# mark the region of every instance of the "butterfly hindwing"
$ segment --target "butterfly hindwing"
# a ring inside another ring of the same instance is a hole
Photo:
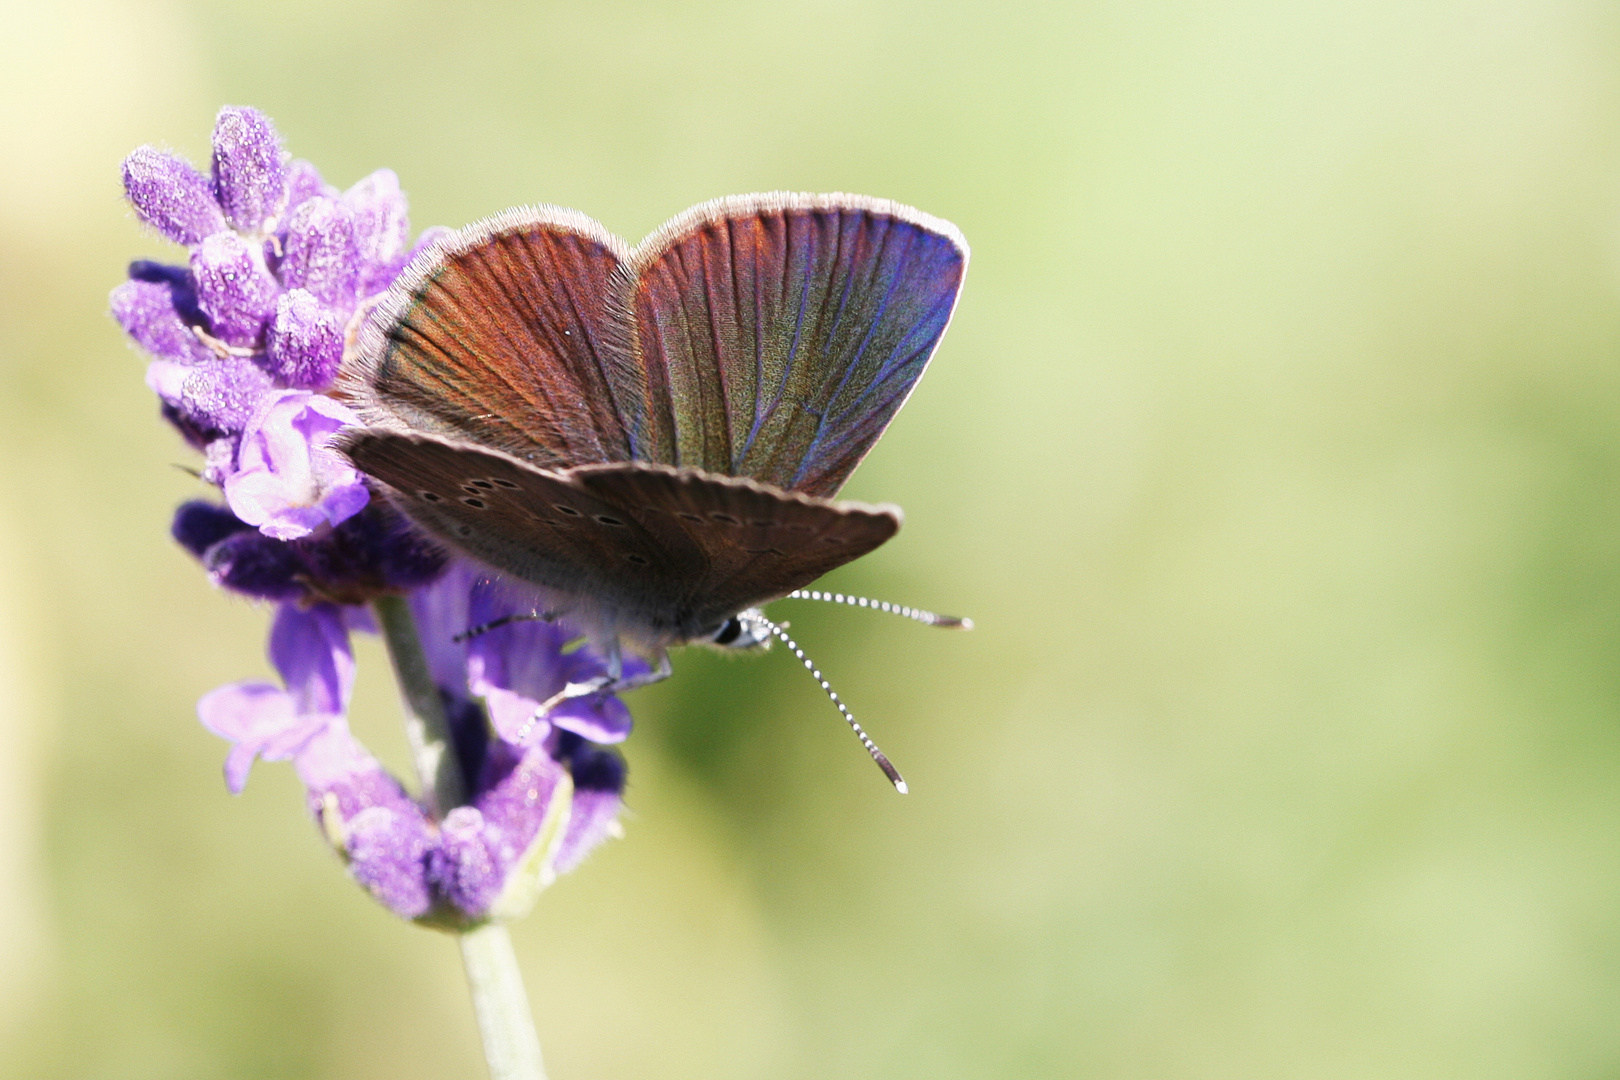
[[[640,406],[639,380],[629,376],[608,304],[610,281],[627,247],[595,222],[576,211],[542,207],[509,211],[453,235],[413,261],[363,324],[356,363],[346,365],[344,390],[368,424],[402,430],[421,431],[490,446],[541,466],[566,466],[588,461],[624,460],[636,455],[624,409]]]
[[[336,444],[357,466],[392,489],[398,505],[437,537],[495,568],[544,587],[586,598],[639,626],[685,638],[710,631],[741,609],[773,599],[880,545],[900,527],[898,510],[782,494],[753,482],[640,463],[596,465],[560,472],[541,469],[502,453],[429,436],[374,430],[350,430]]]
[[[682,213],[637,247],[618,274],[616,302],[631,323],[630,348],[646,386],[638,457],[725,475],[750,477],[781,488],[827,497],[836,492],[909,395],[948,325],[968,258],[966,244],[954,226],[899,204],[856,196],[775,194],[722,199]]]
[[[834,501],[781,492],[756,482],[664,466],[633,463],[585,466],[569,471],[570,479],[586,491],[625,510],[670,552],[696,552],[702,571],[685,582],[681,606],[696,626],[712,626],[741,610],[773,600],[878,547],[897,532],[902,521],[898,507]]]
[[[670,548],[614,505],[570,482],[566,475],[540,469],[503,453],[428,436],[368,429],[343,433],[335,444],[361,469],[393,490],[397,505],[436,537],[496,569],[549,589],[592,598],[603,604],[636,612],[676,610],[684,582],[703,571],[695,553]]]

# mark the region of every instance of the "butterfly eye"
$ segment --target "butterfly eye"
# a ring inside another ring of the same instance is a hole
[[[443,496],[431,491],[422,490],[418,492],[419,497],[424,501],[436,503],[443,501]]]
[[[726,621],[715,634],[712,639],[715,644],[722,645],[728,645],[736,641],[742,634],[742,623],[738,618],[732,617]]]

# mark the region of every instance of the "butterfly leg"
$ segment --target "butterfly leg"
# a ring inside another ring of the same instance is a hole
[[[621,650],[616,640],[607,647],[606,673],[578,683],[570,683],[539,706],[529,724],[543,718],[553,709],[564,702],[575,698],[610,693],[617,693],[661,681],[672,674],[672,666],[667,653],[660,649],[655,666],[651,670],[628,678],[624,677]]]
[[[471,628],[453,636],[452,642],[460,644],[499,628],[519,622],[531,621],[554,622],[558,617],[558,613],[551,611],[535,611],[535,612],[507,615]]]

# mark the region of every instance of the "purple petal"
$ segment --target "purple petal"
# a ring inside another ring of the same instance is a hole
[[[352,412],[332,399],[300,390],[282,390],[270,395],[244,431],[236,473],[225,482],[225,496],[235,515],[276,539],[296,539],[353,516],[366,506],[370,496],[358,471],[328,445],[333,434],[344,426],[359,422]]]
[[[314,197],[302,203],[289,217],[283,256],[279,271],[282,282],[287,288],[304,288],[326,304],[352,308],[360,273],[360,252],[357,244],[355,215],[344,203],[328,197]]]
[[[409,601],[434,681],[442,689],[456,696],[467,691],[467,642],[455,642],[454,637],[473,627],[469,614],[469,595],[473,582],[483,575],[464,560],[454,560],[438,580],[430,586],[410,592]]]
[[[326,305],[305,289],[295,288],[281,296],[267,335],[267,355],[271,373],[283,383],[295,388],[321,389],[329,385],[335,376],[343,354],[345,321],[339,313]]]
[[[212,322],[214,335],[230,345],[252,347],[260,342],[266,324],[274,313],[280,287],[264,262],[262,247],[230,232],[221,232],[207,238],[193,251],[190,264],[200,306]]]
[[[227,106],[219,113],[213,132],[213,191],[229,223],[240,232],[260,234],[284,208],[287,198],[287,176],[281,142],[269,120],[261,113],[251,108]]]
[[[528,745],[546,737],[550,733],[549,715],[541,715],[539,711],[544,699],[537,699],[489,684],[478,678],[472,692],[483,697],[491,725],[500,738],[510,743]],[[475,683],[471,677],[468,683]]]
[[[619,834],[618,815],[623,804],[618,792],[583,790],[576,789],[573,800],[571,815],[563,838],[553,858],[554,871],[559,874],[569,873],[579,865],[587,855],[604,841]]]
[[[632,730],[632,719],[630,710],[615,694],[598,694],[566,700],[551,710],[545,718],[550,724],[579,735],[595,743],[617,743],[625,740]]]
[[[198,717],[206,729],[234,744],[226,763],[226,782],[231,793],[239,793],[245,784],[254,759],[279,760],[290,757],[329,722],[330,716],[300,716],[292,698],[276,687],[260,683],[240,683],[221,687],[204,696],[198,703]]]
[[[529,618],[508,623],[472,639],[468,648],[468,688],[476,695],[483,696],[493,689],[510,690],[538,704],[565,688],[573,662],[561,652],[574,635],[558,623]],[[473,583],[467,616],[473,626],[484,625],[515,616],[533,615],[542,608],[537,596],[515,590],[504,582],[484,578]]]
[[[235,683],[217,688],[204,696],[198,703],[199,720],[209,731],[232,742],[255,741],[266,732],[282,729],[296,722],[296,712],[291,698],[279,688],[267,683]]]
[[[355,664],[342,611],[334,605],[321,603],[304,610],[295,604],[282,604],[276,613],[269,639],[269,658],[281,675],[288,692],[301,713],[342,714],[346,711],[355,676]]]
[[[129,280],[117,287],[111,292],[110,303],[112,314],[122,327],[142,348],[161,358],[191,364],[203,363],[213,358],[213,352],[200,341],[176,309],[171,286],[160,282]]]
[[[403,265],[409,233],[408,207],[395,173],[388,169],[379,169],[350,188],[342,198],[354,215],[356,240],[362,265],[359,289],[362,297],[386,288]]]
[[[136,149],[123,163],[123,178],[126,195],[140,218],[167,238],[181,244],[192,245],[228,227],[216,201],[209,180],[181,158],[148,145]]]

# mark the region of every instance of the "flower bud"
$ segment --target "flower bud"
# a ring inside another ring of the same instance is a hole
[[[396,174],[391,169],[379,169],[350,188],[343,196],[343,202],[354,213],[356,242],[363,265],[358,287],[361,295],[369,295],[388,286],[403,265],[409,233],[407,201],[400,188]]]
[[[127,198],[141,219],[168,239],[181,244],[192,245],[227,228],[224,216],[215,200],[210,181],[182,158],[147,145],[132,152],[123,164],[123,180]]]
[[[222,232],[209,237],[192,251],[190,266],[200,307],[211,320],[214,335],[228,345],[253,348],[260,343],[266,324],[274,313],[280,286],[265,264],[261,246],[230,232]]]
[[[284,209],[287,199],[287,176],[281,142],[269,120],[256,109],[226,106],[219,114],[212,135],[213,192],[229,224],[243,234],[261,234]]]
[[[283,245],[285,251],[278,271],[285,287],[306,289],[325,304],[352,309],[360,273],[360,252],[357,245],[355,214],[337,199],[318,196],[305,201],[290,215]]]
[[[281,382],[293,388],[316,390],[327,387],[336,375],[344,348],[344,323],[338,312],[327,306],[305,289],[297,288],[281,295],[266,337],[267,358],[271,374]]]

